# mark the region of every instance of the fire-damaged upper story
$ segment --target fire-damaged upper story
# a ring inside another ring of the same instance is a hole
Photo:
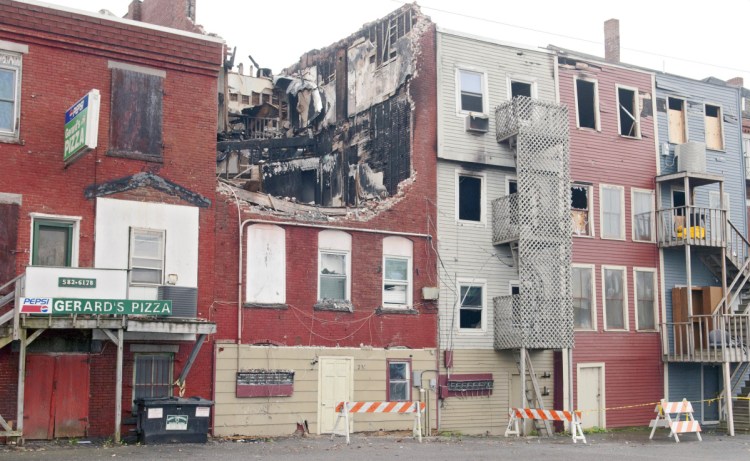
[[[236,187],[239,198],[256,205],[295,214],[308,212],[323,213],[323,217],[346,214],[348,209],[366,207],[372,211],[390,207],[406,180],[415,180],[413,141],[414,121],[412,114],[414,103],[410,86],[417,73],[421,36],[434,32],[429,19],[414,5],[405,5],[382,19],[365,25],[356,33],[326,48],[305,53],[297,63],[274,76],[269,69],[260,69],[252,76],[230,71],[233,63],[228,61],[224,81],[224,105],[227,111],[217,146],[217,175]],[[359,218],[375,215],[358,213]]]

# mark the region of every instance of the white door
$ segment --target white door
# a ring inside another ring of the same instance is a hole
[[[331,433],[336,420],[335,405],[339,402],[353,400],[353,357],[319,357],[319,385],[318,400],[319,404],[318,417],[318,434]],[[340,426],[337,431],[344,429]]]
[[[606,427],[604,407],[605,409],[604,382],[604,365],[589,365],[579,364],[578,368],[577,393],[577,405],[576,409],[582,411],[582,424],[583,428],[601,427],[602,428]]]

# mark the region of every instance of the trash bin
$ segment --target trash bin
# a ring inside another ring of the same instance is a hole
[[[206,443],[211,411],[214,402],[197,397],[186,398],[167,397],[165,398],[142,398],[135,401],[137,408],[137,425],[136,429],[139,443]]]

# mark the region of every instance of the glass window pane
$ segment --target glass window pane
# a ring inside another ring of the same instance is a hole
[[[320,299],[327,299],[346,300],[346,277],[320,275]]]
[[[407,373],[407,363],[391,362],[389,364],[389,375],[391,380],[403,380],[407,379],[406,373]]]
[[[460,290],[461,302],[461,307],[482,307],[482,287],[476,286],[462,286]]]
[[[463,309],[463,307],[460,311],[460,328],[465,329],[481,329],[482,313],[481,309]]]
[[[37,238],[37,242],[35,242],[35,252],[34,264],[46,266],[68,266],[70,261],[69,254],[70,235],[71,229],[66,226],[48,226],[40,224],[38,227]]]
[[[623,274],[622,270],[608,270],[607,268],[604,272],[605,280],[605,294],[606,306],[607,328],[614,329],[625,329],[624,321]]]
[[[321,253],[321,274],[329,274],[346,275],[346,256],[342,254]]]
[[[8,102],[0,101],[0,130],[9,131],[14,131],[14,120],[13,103]]]
[[[134,243],[133,256],[145,256],[155,258],[161,258],[162,238],[162,234],[142,233],[137,233],[134,238]]]
[[[580,268],[574,267],[572,270],[573,300],[575,327],[589,329],[593,327],[591,307],[592,289],[591,284],[592,270],[587,268]]]
[[[385,263],[385,278],[389,280],[398,280],[405,281],[407,280],[408,262],[406,259],[402,259],[386,258]]]
[[[482,74],[474,72],[464,71],[460,71],[461,91],[464,92],[468,92],[480,94],[482,93]]]
[[[389,304],[406,304],[407,300],[406,291],[407,285],[385,284],[384,287],[383,302]]]
[[[131,282],[138,283],[145,283],[158,284],[162,283],[162,270],[145,269],[133,268],[131,271]]]
[[[616,189],[603,188],[602,191],[603,215],[602,232],[604,237],[617,238],[622,236],[621,227],[621,221],[622,213],[621,208],[620,191]]]
[[[135,258],[135,256],[132,260],[132,266],[142,268],[161,269],[162,264],[160,259]]]
[[[408,388],[406,382],[389,382],[389,397],[391,401],[408,401]]]
[[[638,322],[639,329],[645,329],[652,330],[656,328],[655,321],[655,304],[654,281],[655,274],[652,272],[636,271]]]
[[[15,86],[16,74],[14,70],[4,69],[0,69],[0,100],[7,101],[13,101],[15,97]]]

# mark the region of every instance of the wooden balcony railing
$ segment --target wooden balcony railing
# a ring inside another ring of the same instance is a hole
[[[726,244],[728,236],[728,229],[726,215],[726,211],[721,209],[689,206],[684,206],[664,209],[657,211],[657,230],[658,242],[661,247],[679,246],[687,244],[691,245],[721,247]]]
[[[696,315],[686,322],[675,322],[662,324],[662,333],[663,351],[666,361],[677,362],[745,362],[750,360],[750,316],[746,314],[722,314],[717,312],[711,315]]]

